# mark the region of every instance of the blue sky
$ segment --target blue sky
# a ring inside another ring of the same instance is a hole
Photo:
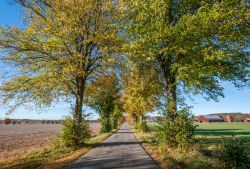
[[[237,112],[250,113],[250,88],[236,89],[234,86],[227,82],[223,82],[222,85],[224,89],[225,98],[221,98],[219,102],[209,101],[204,100],[201,96],[195,96],[193,101],[189,100],[187,103],[193,106],[192,112],[196,115],[213,113],[222,112]],[[42,113],[38,113],[34,111],[30,111],[22,108],[19,109],[14,113],[8,116],[14,118],[20,118],[43,119],[60,119],[69,114],[69,106],[64,103],[62,103],[54,106],[47,111]],[[3,24],[20,27],[24,27],[21,21],[22,15],[22,10],[20,6],[11,4],[6,0],[0,0],[0,26],[5,25]],[[86,111],[93,114],[89,118],[94,119],[98,117],[96,113],[92,110],[85,108]],[[6,110],[0,107],[0,118],[4,118]],[[6,68],[1,62],[0,65],[0,74],[2,74]],[[0,83],[2,80],[0,78]]]

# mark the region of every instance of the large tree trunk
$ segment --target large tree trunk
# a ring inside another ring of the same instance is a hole
[[[176,62],[176,58],[173,56],[170,55],[166,58],[168,59],[162,59],[164,63],[161,65],[164,66],[164,73],[166,84],[167,105],[167,109],[168,117],[173,121],[174,121],[177,115],[177,99],[176,92],[177,88],[176,79],[176,71],[174,67],[173,69],[173,66]],[[166,17],[166,22],[170,23],[168,24],[171,25],[172,25],[174,21],[173,8],[173,4],[174,4],[173,0],[171,0],[168,2],[169,8],[168,13]]]
[[[167,82],[166,86],[167,100],[167,112],[169,117],[173,120],[176,118],[177,114],[177,102],[176,89],[177,91],[176,83],[176,79],[175,74],[171,74],[171,72],[168,73],[170,73],[169,76],[165,77],[166,79],[166,84]]]
[[[177,115],[177,97],[176,92],[177,88],[176,79],[176,71],[171,68],[172,64],[172,58],[166,59],[162,58],[164,57],[159,57],[158,60],[160,62],[162,70],[163,70],[163,74],[165,79],[166,86],[165,87],[167,100],[167,104],[166,108],[167,114],[169,118],[174,121]]]
[[[74,125],[73,123],[74,136],[75,140],[74,138],[75,144],[76,146],[80,146],[81,142],[80,137],[81,134],[80,127],[81,124],[83,119],[81,118],[83,117],[82,115],[83,99],[85,86],[85,82],[86,82],[85,78],[80,77],[79,79],[79,76],[76,80],[77,88],[75,101],[75,105],[73,115]]]

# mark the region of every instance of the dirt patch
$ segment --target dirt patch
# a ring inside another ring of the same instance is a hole
[[[22,155],[29,152],[43,148],[47,144],[55,138],[57,137],[61,130],[63,126],[60,124],[21,124],[11,125],[13,124],[8,125],[0,124],[0,160],[6,158]],[[91,123],[90,126],[92,133],[92,135],[97,135],[99,132],[100,128],[100,124],[98,123]]]

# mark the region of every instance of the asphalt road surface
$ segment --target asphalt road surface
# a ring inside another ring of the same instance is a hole
[[[67,169],[160,169],[156,164],[151,158],[145,151],[140,144],[135,138],[131,130],[128,125],[124,123],[120,130],[119,130],[107,139],[101,144],[100,144],[95,148],[89,152],[67,167]]]

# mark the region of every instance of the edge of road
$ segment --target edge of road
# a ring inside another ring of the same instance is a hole
[[[142,142],[138,139],[134,133],[135,133],[135,131],[131,129],[131,125],[129,125],[130,128],[132,132],[133,137],[137,140],[135,141],[138,141],[140,145],[146,153],[148,155],[158,168],[158,169],[162,169],[158,163],[153,159],[155,158],[152,158],[152,157],[145,148],[142,144]]]
[[[103,142],[109,138],[115,133],[119,130],[120,130],[120,129],[122,125],[118,127],[118,128],[111,132],[109,134],[106,138],[98,143],[97,143],[94,145],[88,150],[84,153],[82,154],[78,157],[74,159],[69,163],[61,168],[64,169],[69,169],[69,167],[83,156],[90,152],[99,145],[103,143]]]

